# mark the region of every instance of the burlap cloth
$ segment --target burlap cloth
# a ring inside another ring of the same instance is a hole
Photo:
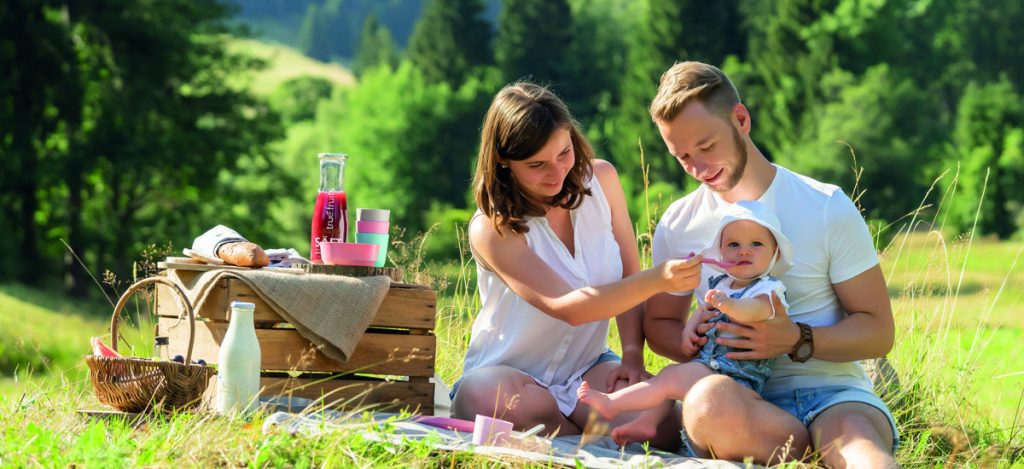
[[[213,286],[224,278],[236,278],[245,283],[279,315],[293,325],[302,336],[314,343],[325,356],[341,362],[347,361],[375,315],[390,286],[390,278],[386,276],[363,277],[359,278],[336,275],[284,273],[267,270],[237,270],[219,269],[205,272],[185,282],[174,270],[168,270],[168,278],[182,287],[195,310],[200,311]]]

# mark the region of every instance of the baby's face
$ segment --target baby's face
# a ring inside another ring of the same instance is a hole
[[[742,278],[751,278],[759,276],[767,271],[772,258],[776,250],[776,242],[774,237],[768,229],[757,223],[747,220],[740,220],[729,223],[723,230],[720,250],[724,261],[738,264],[726,270],[734,276]]]

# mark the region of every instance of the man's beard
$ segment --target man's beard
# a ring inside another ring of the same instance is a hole
[[[733,130],[734,143],[737,149],[739,158],[736,166],[730,168],[729,178],[726,184],[720,188],[708,187],[717,192],[726,192],[731,190],[736,186],[743,176],[748,157],[748,152],[740,134],[734,127]]]

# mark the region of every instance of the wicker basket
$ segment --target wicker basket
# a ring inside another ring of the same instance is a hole
[[[188,316],[190,328],[188,348],[184,363],[127,357],[119,358],[87,356],[86,360],[90,370],[90,379],[99,401],[121,411],[128,412],[139,412],[156,407],[168,410],[183,410],[193,408],[200,404],[211,377],[217,373],[211,366],[191,364],[191,360],[195,331],[195,319],[192,306],[179,286],[161,276],[144,279],[130,286],[120,298],[114,310],[111,321],[112,348],[116,351],[118,340],[118,322],[121,311],[132,295],[147,285],[158,283],[165,284],[180,297]]]

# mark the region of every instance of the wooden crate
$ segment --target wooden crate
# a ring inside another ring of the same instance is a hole
[[[237,279],[222,279],[210,292],[202,308],[196,311],[197,319],[193,360],[203,359],[210,364],[217,364],[220,346],[229,324],[230,303],[235,300],[251,302],[256,305],[254,319],[262,357],[262,395],[294,396],[321,400],[331,408],[355,408],[369,406],[383,410],[405,409],[428,415],[433,415],[434,384],[429,380],[434,374],[436,352],[435,321],[436,292],[425,286],[393,283],[366,333],[362,336],[348,362],[342,363],[326,357],[256,295],[248,285]],[[180,310],[175,298],[165,286],[157,285],[158,334],[169,336],[171,355],[185,355],[189,330],[186,321],[179,321]],[[185,281],[203,272],[176,265],[175,273]],[[207,399],[212,398],[216,383],[215,377],[208,388]]]

